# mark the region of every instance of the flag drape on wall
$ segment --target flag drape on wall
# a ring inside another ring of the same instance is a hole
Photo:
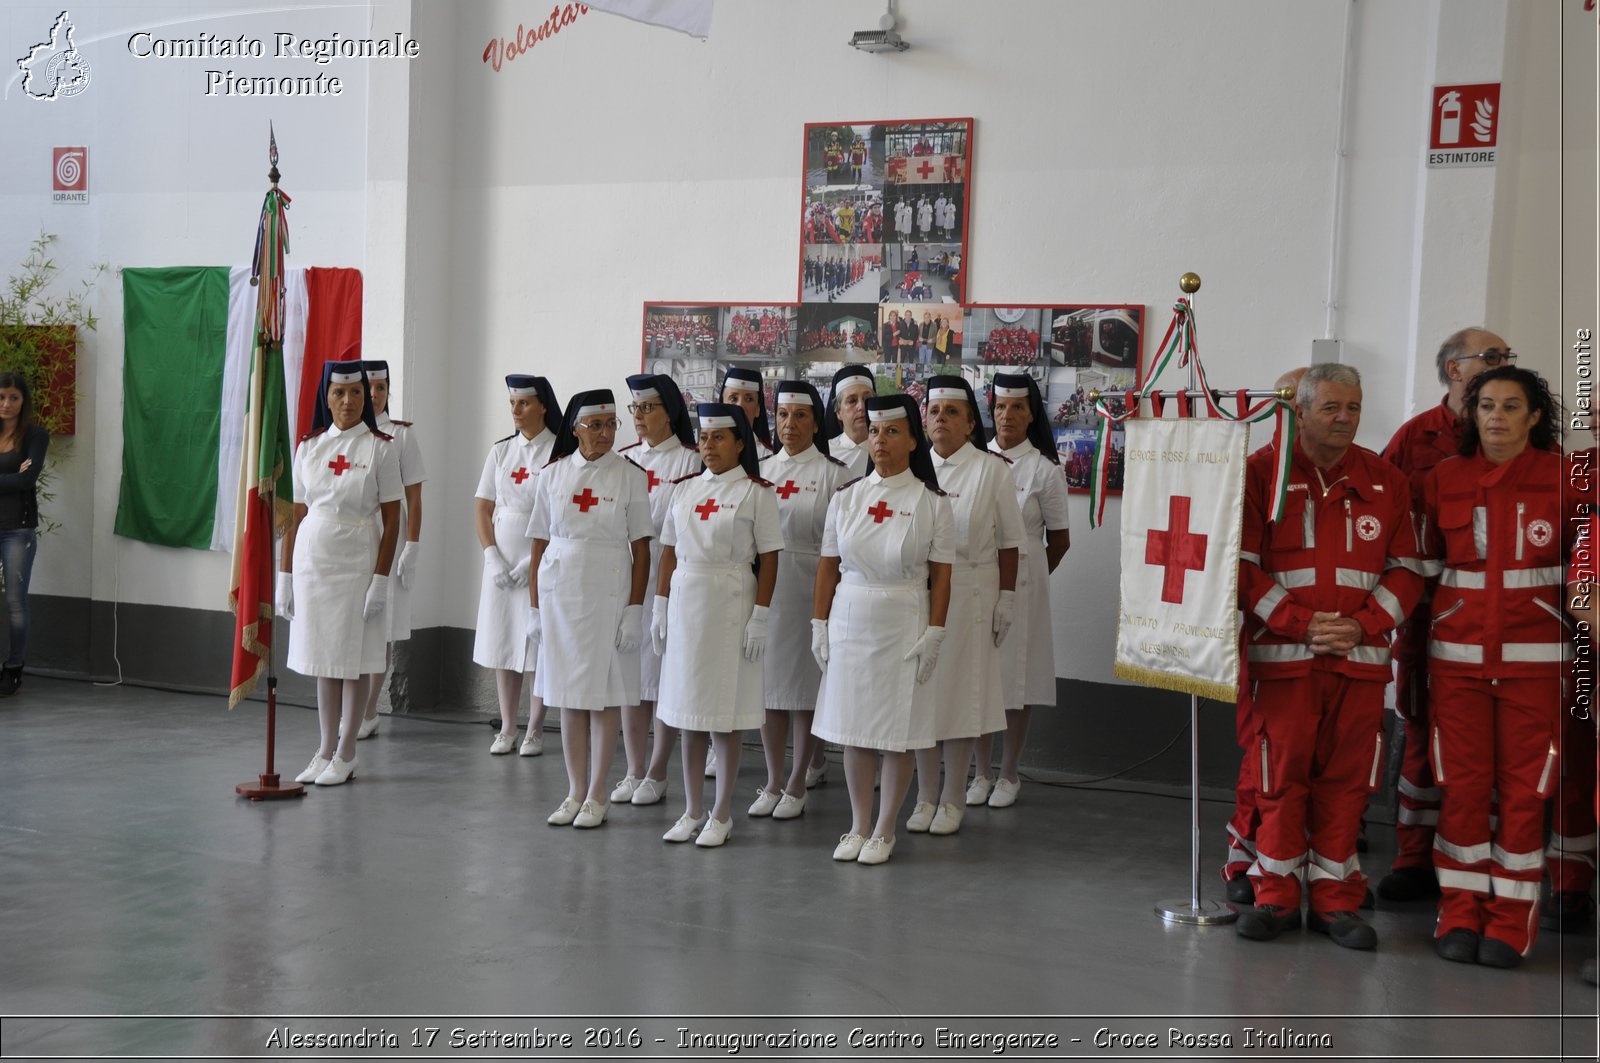
[[[1239,675],[1237,591],[1248,425],[1242,422],[1202,418],[1131,418],[1125,422],[1126,438],[1121,550],[1121,595],[1114,671],[1117,677],[1231,703],[1236,701]]]

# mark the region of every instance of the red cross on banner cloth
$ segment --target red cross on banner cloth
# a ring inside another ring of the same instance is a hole
[[[594,495],[587,486],[581,494],[575,494],[572,498],[572,502],[580,507],[580,513],[587,513],[588,509],[598,504],[599,498]]]
[[[654,470],[647,470],[647,493],[653,492],[654,488],[662,482]]]
[[[873,517],[875,523],[880,524],[893,514],[893,510],[887,505],[885,500],[879,500],[876,505],[866,511]]]
[[[930,161],[924,159],[916,168],[918,173],[926,180],[932,175],[934,167]]]
[[[799,489],[794,480],[790,479],[780,486],[775,489],[780,498],[787,500],[793,495],[798,492]]]
[[[711,515],[719,511],[721,507],[717,503],[714,499],[707,498],[698,506],[694,507],[694,511],[697,513],[702,521],[707,521]]]
[[[1203,569],[1208,536],[1188,532],[1192,499],[1187,496],[1172,495],[1169,500],[1169,526],[1167,530],[1150,529],[1147,533],[1145,563],[1164,567],[1161,600],[1172,603],[1183,603],[1186,571]]]
[[[352,467],[351,463],[342,454],[337,456],[336,460],[328,462],[328,467],[333,470],[335,477],[341,476],[343,472]]]
[[[512,473],[511,477],[519,487],[528,477],[529,475],[525,467],[520,467]]]

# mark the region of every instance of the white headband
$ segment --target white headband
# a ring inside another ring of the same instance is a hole
[[[659,398],[659,392],[652,387],[631,391],[632,397],[636,400],[641,400],[655,398]]]
[[[734,377],[728,377],[724,383],[724,389],[730,388],[734,389],[755,391],[759,392],[761,389],[761,384],[744,378]]]
[[[869,419],[874,422],[908,418],[908,414],[903,406],[896,406],[885,409],[869,409]]]
[[[521,388],[513,387],[508,388],[509,396],[513,398],[532,397],[538,395],[538,388],[530,386]]]
[[[1021,397],[1028,397],[1030,393],[1028,388],[1024,387],[1005,387],[997,384],[993,386],[993,392],[995,396],[1000,397],[1014,398]]]
[[[778,394],[778,404],[813,405],[811,397],[808,393],[801,391],[783,391]]]
[[[329,380],[331,384],[347,384],[357,382],[361,380],[361,375],[360,371],[350,372],[342,372],[332,371],[329,376]]]
[[[389,373],[387,369],[379,370],[368,370],[367,374],[369,381],[385,381],[389,378]]]
[[[613,403],[600,403],[580,407],[577,415],[579,418],[603,414],[614,414],[618,407]]]
[[[927,398],[931,401],[937,399],[948,400],[955,399],[966,401],[969,397],[964,390],[956,388],[938,387],[928,389]]]
[[[701,417],[699,423],[702,430],[721,428],[735,429],[735,419],[729,415],[711,415]]]
[[[858,374],[853,374],[840,382],[835,389],[835,394],[839,395],[849,388],[858,386],[870,388],[874,387],[874,382],[866,376]]]

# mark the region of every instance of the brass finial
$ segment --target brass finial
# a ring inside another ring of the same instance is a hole
[[[1198,291],[1201,286],[1201,279],[1199,274],[1192,272],[1186,272],[1180,277],[1179,282],[1180,290],[1186,294],[1192,294]]]

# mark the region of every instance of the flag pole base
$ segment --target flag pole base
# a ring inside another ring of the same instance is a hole
[[[272,800],[304,796],[306,789],[304,785],[297,782],[282,783],[279,775],[263,773],[258,778],[257,782],[240,784],[235,787],[235,793],[254,801]]]
[[[1157,904],[1154,910],[1164,922],[1188,925],[1221,925],[1235,922],[1238,912],[1213,901],[1202,901],[1197,904],[1190,898],[1163,901]]]

